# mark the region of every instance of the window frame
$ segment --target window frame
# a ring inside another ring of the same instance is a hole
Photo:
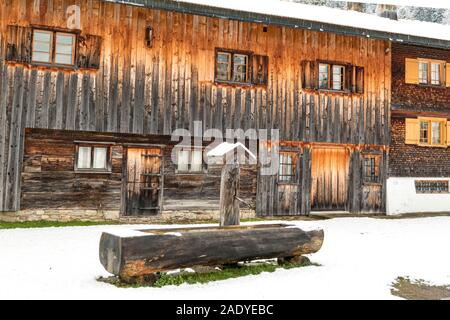
[[[101,173],[108,174],[112,173],[112,144],[92,143],[75,143],[75,152],[74,171],[78,173]],[[95,148],[101,148],[106,149],[106,168],[102,169],[103,168],[93,168],[94,162]],[[90,157],[90,168],[78,168],[79,158],[79,148],[91,148]]]
[[[328,91],[335,92],[348,93],[352,91],[348,86],[346,76],[348,68],[354,69],[352,65],[340,62],[334,62],[318,60],[317,63],[317,75],[318,91]],[[320,86],[320,73],[321,75],[320,69],[321,65],[328,65],[328,79],[326,88]],[[339,67],[342,71],[340,77],[341,85],[341,89],[334,89],[334,71],[335,67]],[[356,70],[352,70],[353,74]],[[358,92],[353,92],[356,93]]]
[[[298,160],[299,156],[298,152],[288,151],[284,151],[282,150],[278,152],[278,166],[277,179],[279,184],[297,184],[298,182],[298,176],[297,172]],[[291,173],[289,174],[281,174],[283,165],[291,168]],[[281,162],[282,158],[282,155],[286,156],[286,155],[291,157],[291,163],[287,163]],[[281,177],[287,177],[287,179],[283,178]]]
[[[446,131],[447,119],[445,118],[422,117],[418,117],[419,139],[419,146],[432,147],[447,147],[446,142],[446,136],[447,132]],[[440,144],[433,144],[433,123],[440,123]],[[422,142],[422,123],[427,123],[427,142]]]
[[[419,58],[417,59],[418,65],[418,84],[424,86],[441,87],[445,87],[446,85],[446,78],[445,71],[446,61],[442,60],[429,59],[423,58]],[[433,82],[433,65],[438,65],[439,67],[439,82],[438,84],[434,83]],[[421,75],[420,68],[421,64],[426,64],[427,66],[427,77],[426,82],[421,81]]]
[[[78,66],[76,66],[78,50],[77,47],[79,32],[70,30],[60,29],[55,29],[37,26],[32,27],[31,57],[31,64],[38,66],[57,67],[74,69]],[[50,44],[50,53],[49,51],[50,58],[50,62],[35,61],[33,59],[35,44],[35,32],[47,33],[51,35]],[[62,35],[71,36],[73,40],[72,49],[72,64],[57,63],[55,62],[57,53],[56,48],[57,35]]]
[[[249,86],[252,85],[251,71],[253,52],[249,51],[235,50],[231,49],[217,48],[215,49],[214,64],[214,82],[221,84],[228,84]],[[246,78],[246,82],[234,81],[235,66],[234,59],[235,55],[240,55],[247,56]],[[218,65],[221,63],[218,63],[218,54],[228,54],[230,58],[230,64],[228,67],[228,80],[218,79]]]
[[[450,181],[448,180],[415,180],[414,183],[416,194],[449,194],[450,192]],[[420,188],[419,184],[422,184],[420,183],[426,184],[439,183],[446,184],[446,191],[426,191],[420,190]]]
[[[366,185],[380,185],[381,183],[381,165],[382,155],[377,153],[366,153],[362,154],[362,172],[363,184]],[[368,159],[373,160],[373,163],[371,160],[370,166],[367,166],[366,160]],[[370,175],[367,175],[367,168],[370,168]],[[371,173],[374,172],[374,174]]]
[[[202,174],[206,173],[207,167],[207,162],[206,164],[203,158],[204,153],[204,149],[203,148],[195,147],[182,147],[177,150],[176,156],[177,155],[176,161],[177,161],[175,165],[176,169],[175,170],[176,174],[191,175],[195,175]],[[179,170],[179,161],[180,157],[179,154],[183,151],[188,151],[189,153],[189,161],[187,165],[188,169],[189,170]],[[192,171],[193,161],[193,156],[194,152],[201,152],[201,160],[202,158],[201,169],[198,171]]]

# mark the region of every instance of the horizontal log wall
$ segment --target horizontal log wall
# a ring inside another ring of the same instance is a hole
[[[91,34],[103,37],[100,69],[96,71],[66,71],[5,64],[6,25],[43,25],[63,28],[66,24],[65,11],[69,3],[62,0],[0,0],[0,136],[0,184],[0,210],[19,210],[20,173],[24,127],[168,135],[175,128],[192,129],[194,120],[202,120],[205,128],[279,128],[283,140],[321,141],[358,144],[389,144],[390,62],[389,43],[378,40],[270,26],[265,33],[263,25],[153,10],[94,0],[78,0],[74,2],[81,7],[81,30],[83,34]],[[364,94],[350,95],[302,90],[301,61],[318,59],[336,61],[365,67]],[[246,50],[269,57],[269,82],[267,86],[250,87],[226,86],[214,84],[214,51],[217,47]],[[155,36],[151,50],[145,47],[145,29],[148,25],[153,27]]]
[[[126,147],[136,143],[165,145],[163,149],[164,173],[164,196],[163,207],[164,211],[187,211],[218,210],[219,206],[220,178],[221,165],[211,165],[206,172],[199,174],[176,174],[175,165],[172,161],[171,156],[174,143],[165,137],[136,135],[86,133],[71,131],[27,129],[25,143],[24,160],[22,178],[22,191],[21,210],[120,210],[123,206],[122,185],[126,163],[124,163]],[[86,141],[115,143],[111,146],[112,152],[112,172],[104,174],[75,172],[75,141]],[[241,171],[240,197],[254,208],[256,193],[256,181],[257,177],[256,166],[244,165]]]

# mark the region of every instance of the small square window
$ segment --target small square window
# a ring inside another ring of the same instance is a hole
[[[32,62],[53,65],[64,65],[71,66],[75,64],[75,57],[76,35],[71,33],[65,33],[47,30],[41,30],[35,29],[33,33],[32,58]]]
[[[109,163],[109,152],[110,148],[101,146],[77,146],[77,150],[76,171],[109,171],[110,164]]]
[[[365,155],[363,159],[363,174],[364,182],[367,183],[379,183],[380,179],[380,164],[381,156],[377,155]]]
[[[216,69],[215,80],[217,81],[239,83],[249,83],[249,65],[250,55],[246,54],[239,53],[231,51],[216,51]]]
[[[279,159],[278,178],[280,182],[289,183],[295,182],[296,178],[296,166],[297,156],[295,153],[281,152],[279,155]]]
[[[419,144],[427,146],[440,146],[445,144],[446,124],[447,120],[445,119],[423,118],[419,118],[420,123]]]

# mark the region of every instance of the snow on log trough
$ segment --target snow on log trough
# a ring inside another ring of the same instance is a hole
[[[145,230],[122,234],[103,232],[100,242],[100,261],[107,271],[126,281],[130,279],[149,276],[159,272],[191,267],[200,265],[205,266],[215,266],[262,259],[282,258],[289,259],[317,252],[322,246],[324,238],[323,230],[304,231],[286,224],[265,224],[259,225],[173,229]]]

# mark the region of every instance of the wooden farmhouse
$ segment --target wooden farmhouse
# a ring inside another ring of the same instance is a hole
[[[250,1],[192,1],[146,0],[124,1],[76,0],[0,0],[0,212],[0,220],[50,219],[207,218],[216,217],[219,204],[221,164],[207,159],[205,149],[213,141],[203,134],[211,129],[228,137],[228,131],[259,133],[243,135],[246,145],[257,144],[259,154],[276,154],[269,163],[246,163],[242,165],[239,193],[244,216],[306,215],[318,211],[386,214],[390,189],[397,198],[402,177],[414,179],[418,191],[448,190],[450,161],[448,123],[450,118],[449,91],[450,40],[435,39],[440,27],[415,31],[403,22],[357,12],[280,2],[276,8]],[[181,138],[173,139],[175,129],[186,132],[195,145],[180,147]],[[446,183],[422,183],[425,178],[447,178]],[[277,170],[271,174],[262,174],[275,162]],[[268,129],[269,138],[264,139],[258,134]]]

